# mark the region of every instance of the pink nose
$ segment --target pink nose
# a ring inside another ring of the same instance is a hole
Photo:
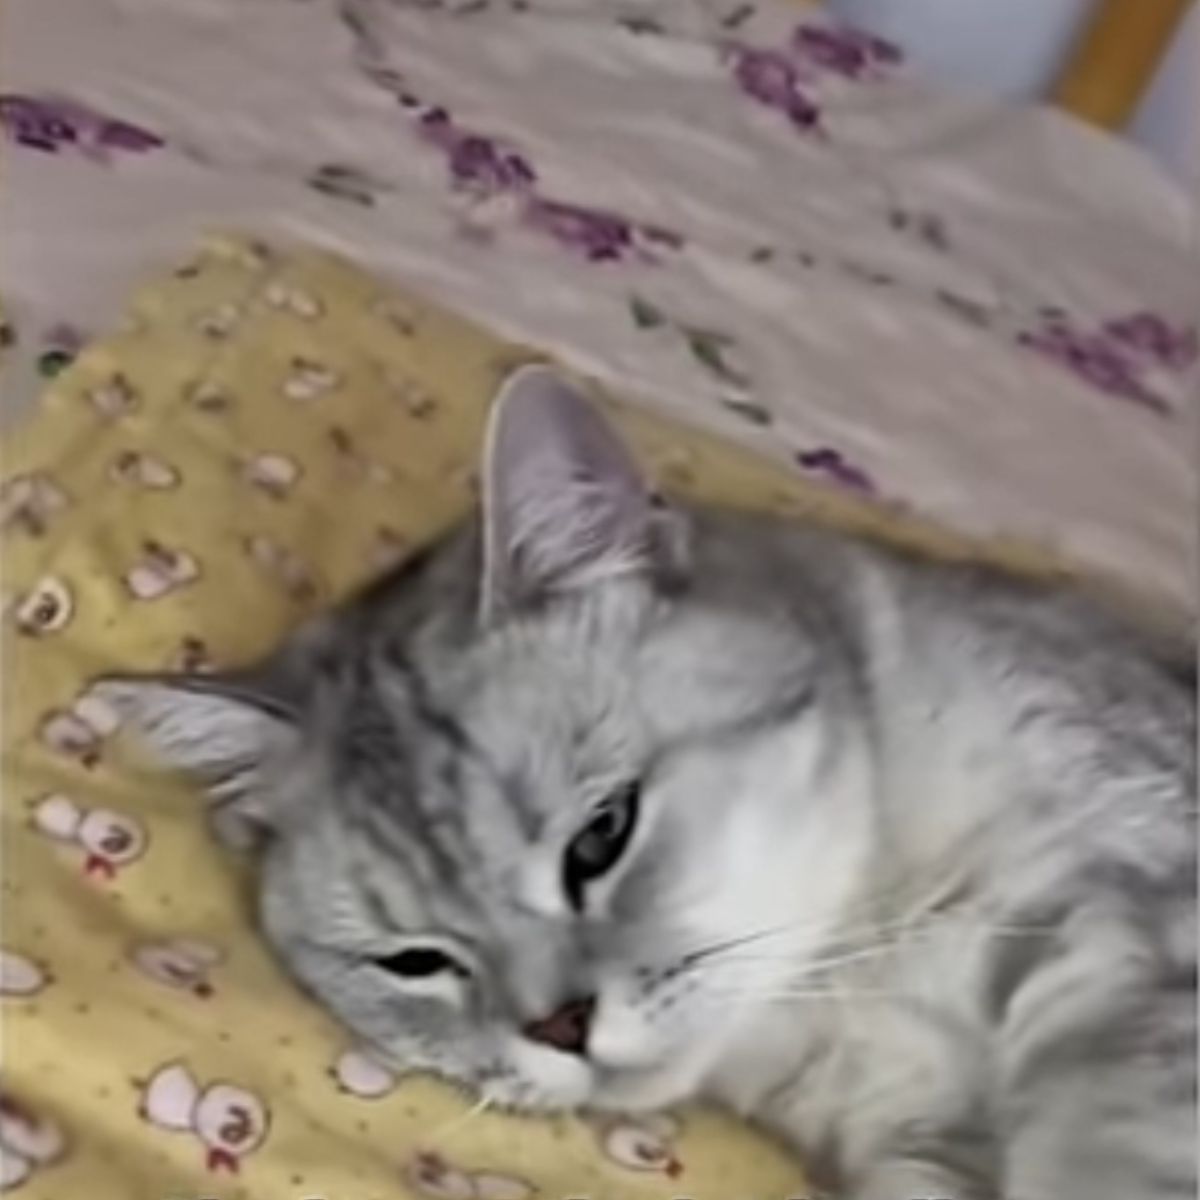
[[[586,997],[566,1002],[548,1016],[531,1022],[523,1028],[524,1035],[531,1040],[545,1044],[562,1051],[581,1055],[585,1053],[590,1025],[595,1006],[595,997]]]

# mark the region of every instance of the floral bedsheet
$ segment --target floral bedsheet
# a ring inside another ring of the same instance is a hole
[[[907,73],[900,48],[821,20],[810,7],[756,0],[131,0],[9,0],[0,59],[5,201],[3,414],[10,420],[89,337],[109,329],[130,285],[216,226],[332,248],[697,426],[726,435],[804,474],[979,536],[1031,541],[1190,605],[1195,571],[1195,395],[1200,276],[1194,209],[1139,152],[1050,111],[1016,110],[932,90]]]

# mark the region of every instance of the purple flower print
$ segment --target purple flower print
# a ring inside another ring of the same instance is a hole
[[[1142,399],[1140,386],[1133,375],[1129,364],[1115,349],[1099,338],[1079,337],[1064,350],[1062,357],[1064,362],[1071,367],[1083,378],[1103,391],[1133,399]]]
[[[430,108],[423,113],[417,123],[422,136],[443,151],[455,186],[487,194],[526,189],[535,182],[536,176],[530,164],[519,154],[499,141],[459,128],[443,108]]]
[[[801,90],[799,75],[793,62],[782,52],[735,45],[730,51],[734,66],[734,79],[743,92],[760,103],[785,113],[797,128],[808,129],[817,125],[821,113],[813,101]]]
[[[372,45],[367,31],[353,17],[347,22],[358,43],[358,64],[370,80],[395,100],[407,124],[423,141],[439,149],[445,160],[453,189],[467,200],[471,212],[458,224],[461,235],[485,243],[495,238],[495,222],[514,218],[593,262],[620,261],[634,255],[642,264],[657,264],[659,250],[680,251],[685,243],[680,233],[658,224],[641,224],[608,210],[555,200],[540,193],[537,170],[529,158],[502,140],[460,125],[444,107],[429,104],[413,91],[401,74],[380,66],[380,49]]]
[[[1064,319],[1054,318],[1039,330],[1021,332],[1017,337],[1018,344],[1038,352],[1059,363],[1102,392],[1162,413],[1169,411],[1169,406],[1163,398],[1146,387],[1138,376],[1137,364],[1122,352],[1121,346],[1103,334],[1081,332],[1073,328]]]
[[[474,198],[486,200],[496,196],[514,196],[519,217],[528,228],[537,230],[593,262],[622,260],[634,254],[644,263],[656,262],[652,247],[680,250],[685,243],[679,233],[657,224],[640,224],[609,210],[554,200],[539,194],[537,172],[525,156],[501,140],[460,126],[443,107],[423,107],[412,119],[421,138],[439,149],[445,158],[453,186]],[[471,231],[472,236],[492,238],[491,229]]]
[[[450,152],[449,163],[451,173],[456,182],[491,192],[518,190],[533,183],[535,178],[532,168],[520,155],[503,149],[494,141],[476,136],[468,136],[461,139]]]
[[[162,138],[129,122],[108,117],[80,103],[56,97],[10,94],[0,95],[0,123],[11,140],[16,144],[49,153],[56,153],[63,147],[72,146],[93,157],[104,160],[110,150],[140,153],[163,145]]]
[[[135,152],[142,152],[162,146],[164,141],[156,135],[142,128],[120,120],[107,120],[102,122],[97,132],[97,144],[102,147]]]
[[[876,494],[877,490],[873,480],[864,470],[848,462],[837,449],[829,447],[821,447],[808,451],[796,452],[795,461],[806,470],[825,475],[833,481],[851,490],[870,495]]]
[[[850,79],[858,79],[866,75],[878,73],[881,67],[896,65],[902,58],[900,50],[893,44],[861,30],[849,27],[832,27],[816,25],[799,25],[793,37],[793,48],[805,60],[823,69]]]
[[[626,219],[610,212],[542,199],[534,199],[526,210],[526,220],[533,227],[544,231],[564,245],[579,250],[591,261],[619,259],[634,247],[634,228]]]
[[[822,76],[835,75],[848,79],[861,80],[881,77],[885,68],[901,61],[901,53],[894,45],[858,29],[818,25],[799,25],[788,46],[782,49],[762,48],[733,43],[724,48],[725,59],[732,63],[734,80],[743,92],[761,104],[785,113],[797,128],[808,131],[820,128],[821,110],[811,92]]]
[[[7,94],[0,97],[0,119],[9,138],[17,144],[52,153],[56,152],[60,146],[75,142],[77,138],[76,126],[64,117],[57,106],[27,97]]]
[[[441,107],[432,107],[425,110],[420,117],[419,125],[429,138],[439,144],[445,144],[444,139],[453,134],[454,126],[447,110]]]
[[[1194,327],[1182,326],[1174,327],[1160,315],[1147,311],[1141,311],[1107,322],[1101,331],[1109,338],[1128,350],[1172,371],[1185,371],[1196,362],[1198,351],[1197,331]]]
[[[745,93],[766,104],[777,107],[785,107],[799,84],[794,65],[786,56],[776,51],[744,47],[736,51],[735,78]]]
[[[633,256],[645,265],[654,265],[661,261],[654,251],[655,246],[678,252],[686,245],[681,234],[658,225],[641,224],[611,211],[556,201],[532,195],[527,200],[524,215],[527,224],[548,234],[565,246],[583,252],[588,261],[622,260]]]

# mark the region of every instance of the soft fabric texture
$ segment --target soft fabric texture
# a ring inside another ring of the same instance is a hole
[[[713,1098],[782,1138],[838,1200],[944,1197],[948,1200],[1192,1200],[1194,1193],[1196,994],[1196,697],[1186,647],[1148,644],[1069,589],[1039,587],[978,565],[932,562],[803,521],[664,497],[644,475],[616,429],[558,368],[533,363],[508,375],[489,408],[477,505],[452,535],[288,636],[266,661],[231,673],[119,675],[92,688],[157,764],[201,782],[219,835],[255,849],[261,933],[296,980],[393,1066],[458,1081],[483,1104],[529,1112],[646,1112]]]
[[[216,243],[136,302],[124,334],[94,347],[48,391],[40,417],[13,441],[4,486],[7,681],[3,985],[7,1051],[0,1128],[7,1183],[34,1197],[160,1198],[167,1195],[376,1197],[667,1196],[786,1196],[801,1186],[795,1166],[760,1139],[713,1115],[689,1114],[679,1135],[669,1122],[534,1124],[487,1114],[470,1118],[452,1091],[425,1081],[397,1081],[352,1051],[344,1035],[280,975],[255,935],[241,866],[210,842],[194,792],[138,765],[112,733],[108,714],[84,693],[99,669],[236,662],[266,650],[303,613],[325,604],[442,528],[465,507],[485,404],[499,376],[528,354],[322,257],[281,258],[256,245]],[[788,480],[712,443],[634,421],[662,474],[682,485],[699,472],[730,494],[785,502]]]
[[[258,1200],[329,1196],[780,1196],[803,1192],[797,1169],[766,1142],[712,1114],[686,1113],[681,1132],[668,1123],[524,1122],[491,1114],[469,1116],[453,1092],[427,1081],[390,1079],[284,979],[255,935],[244,868],[209,840],[195,792],[153,771],[115,735],[111,713],[86,691],[100,670],[237,664],[268,650],[297,620],[426,542],[466,509],[488,397],[513,365],[538,356],[322,255],[280,252],[250,241],[217,240],[139,296],[118,335],[93,347],[47,391],[39,417],[9,442],[3,494],[6,662],[3,995],[7,1039],[0,1136],[8,1182],[32,1197],[254,1196]],[[668,490],[819,517],[957,555],[971,546],[813,484],[714,440],[620,406],[620,424]],[[1035,554],[997,546],[989,554],[1041,572],[1052,566]]]
[[[0,57],[5,158],[5,294],[17,341],[0,408],[18,408],[87,338],[110,330],[119,294],[214,223],[320,243],[680,416],[819,478],[873,495],[975,536],[1020,535],[1186,598],[1195,590],[1195,317],[1200,308],[1195,206],[1137,150],[1055,112],[942,93],[913,78],[891,46],[817,25],[821,6],[731,0],[178,0],[9,0]]]

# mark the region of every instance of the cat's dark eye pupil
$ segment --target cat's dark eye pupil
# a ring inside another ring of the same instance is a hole
[[[568,845],[563,862],[563,883],[569,901],[576,910],[582,908],[583,889],[587,883],[602,876],[614,866],[628,845],[637,819],[640,785],[632,782],[606,798]]]
[[[451,957],[439,950],[431,948],[410,948],[375,960],[376,965],[394,974],[411,978],[424,977],[446,970],[458,970],[458,966]]]

